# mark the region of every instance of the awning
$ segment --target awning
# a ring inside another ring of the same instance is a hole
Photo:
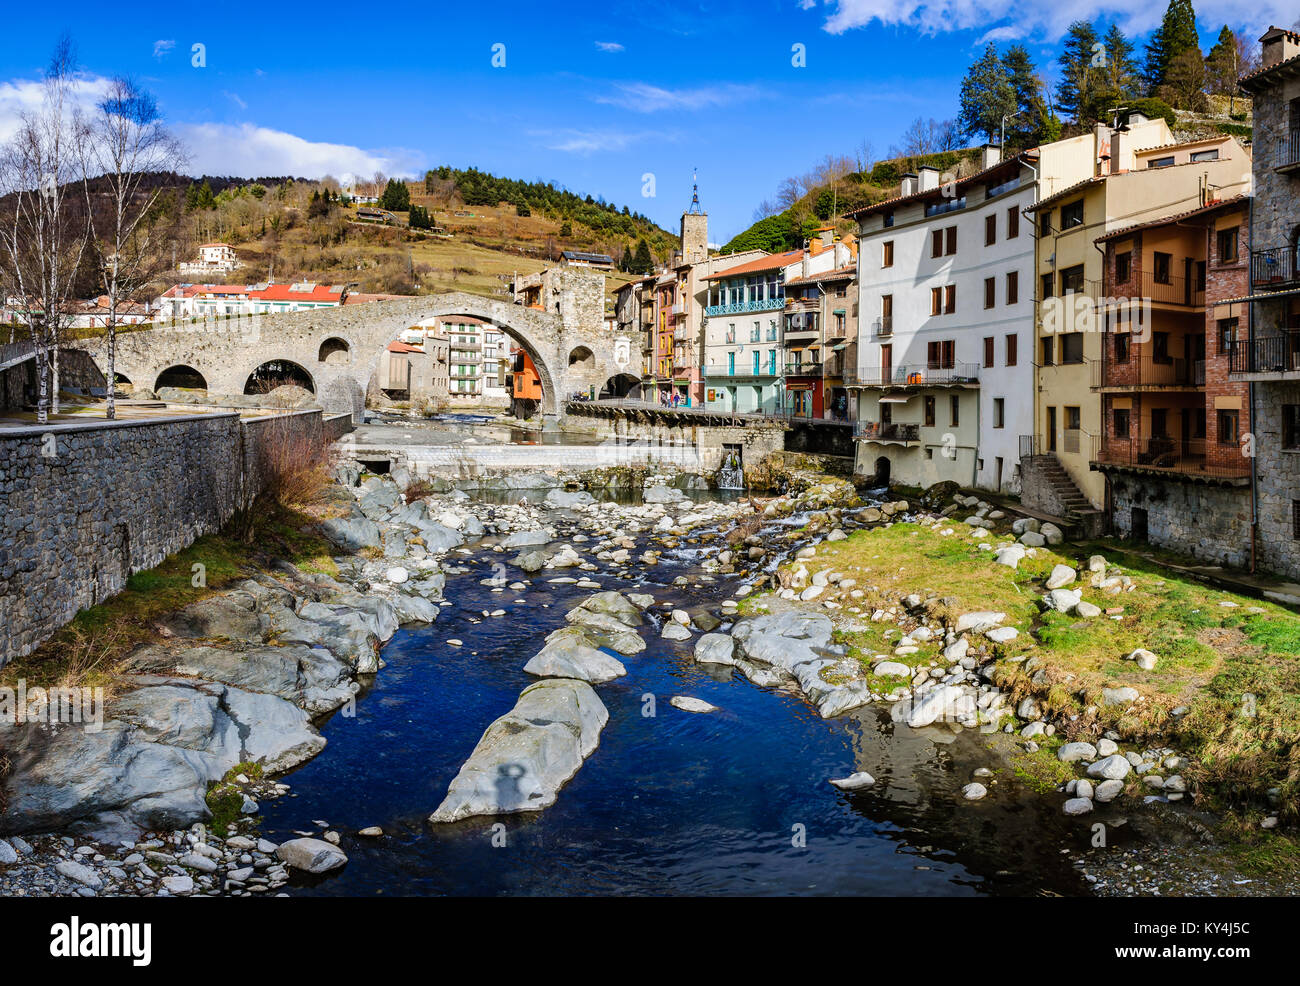
[[[812,350],[819,350],[823,347],[818,343],[808,344],[807,349]]]
[[[805,347],[801,346],[787,346],[786,348],[788,352],[803,352]]]
[[[832,313],[836,315],[845,315],[847,310],[843,309],[835,309]]]
[[[910,394],[905,395],[887,395],[879,398],[878,402],[882,404],[903,404],[908,402],[916,395]]]
[[[846,341],[845,343],[840,343],[833,346],[830,348],[834,351],[842,350],[846,348],[848,344]]]
[[[1211,303],[1214,307],[1231,304],[1264,301],[1300,294],[1300,288],[1293,288],[1270,292],[1266,292],[1217,301]]]
[[[785,389],[787,392],[796,391],[806,391],[813,390],[816,385],[812,382],[787,382]]]

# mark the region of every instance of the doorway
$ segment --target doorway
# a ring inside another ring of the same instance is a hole
[[[1144,508],[1133,507],[1130,512],[1131,516],[1130,527],[1130,538],[1137,543],[1147,543],[1149,535],[1148,526],[1148,511]]]

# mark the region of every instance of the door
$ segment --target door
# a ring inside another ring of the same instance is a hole
[[[892,344],[881,345],[881,362],[880,366],[882,383],[889,383],[892,379]]]
[[[1131,512],[1130,535],[1133,541],[1145,544],[1148,540],[1148,513],[1146,509],[1133,507]]]
[[[1054,453],[1057,451],[1057,409],[1054,407],[1047,407],[1047,451]]]

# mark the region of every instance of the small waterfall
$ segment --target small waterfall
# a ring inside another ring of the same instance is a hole
[[[729,453],[715,476],[718,488],[724,490],[741,490],[745,489],[743,470],[735,453]]]

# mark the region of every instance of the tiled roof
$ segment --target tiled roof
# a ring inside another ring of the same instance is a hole
[[[1300,53],[1272,66],[1259,69],[1245,76],[1238,80],[1238,87],[1245,92],[1249,93],[1253,92],[1258,82],[1265,80],[1267,76],[1280,70],[1300,68]],[[1290,37],[1296,43],[1300,43],[1300,34],[1284,29],[1271,26],[1269,30],[1261,39],[1270,37],[1276,33]]]
[[[921,200],[941,193],[942,185],[934,188],[919,191],[906,195],[901,195],[845,213],[843,218],[852,218],[897,205]],[[957,181],[956,185],[960,187],[986,179],[991,173],[1000,169],[1008,169],[1013,163],[1018,163],[1027,157],[1037,157],[1037,148],[1032,148],[1012,158],[1007,159]]]
[[[283,284],[269,284],[262,289],[250,292],[250,296],[258,300],[267,301],[286,301],[339,302],[344,288],[338,285],[327,285],[311,284],[309,288],[305,285]]]
[[[760,258],[708,275],[705,280],[723,279],[785,267],[797,260],[801,259],[804,253],[804,249],[799,249]]]
[[[1088,178],[1067,187],[1031,205],[1024,210],[1033,213],[1043,206],[1052,204],[1059,200],[1087,187],[1105,181],[1108,175],[1102,175]]]
[[[409,344],[399,341],[395,341],[388,344],[387,349],[389,352],[400,353],[414,353],[423,354],[424,350],[420,347]]]
[[[856,276],[858,266],[855,264],[804,277],[793,278],[786,282],[787,286],[850,278]]]

